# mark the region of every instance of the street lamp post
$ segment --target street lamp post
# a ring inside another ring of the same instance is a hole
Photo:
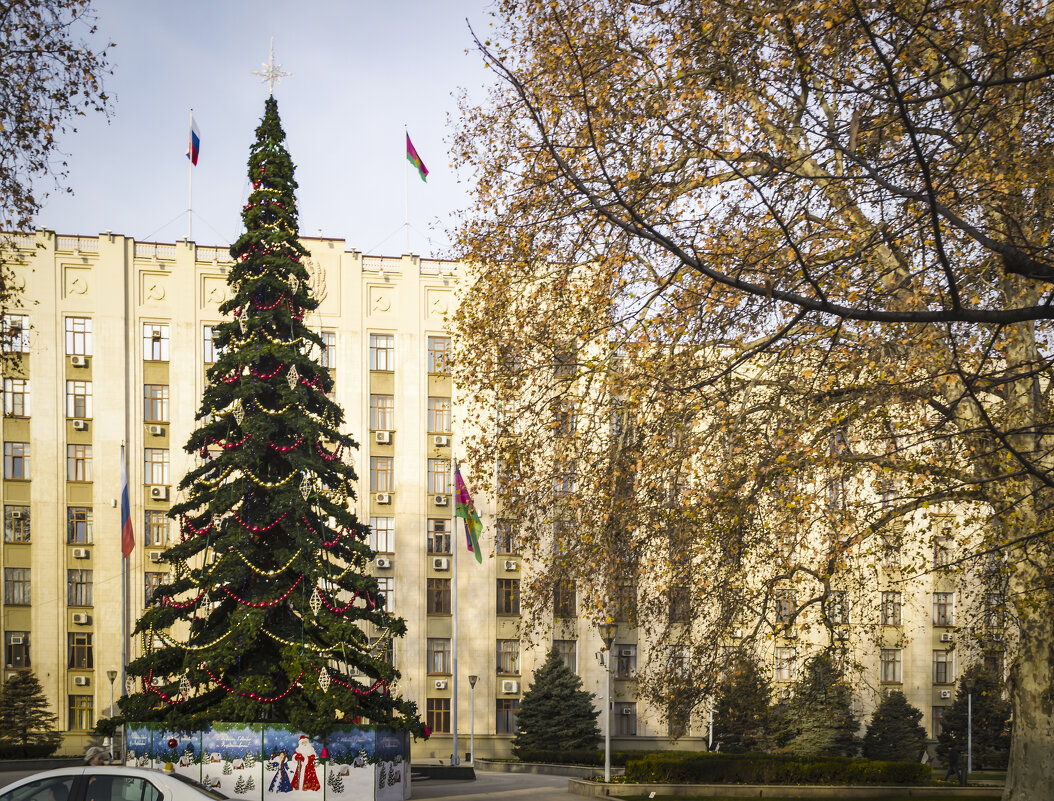
[[[474,688],[478,680],[478,675],[469,675],[468,678],[470,686],[470,764],[474,765],[475,754],[474,743]]]
[[[605,674],[606,678],[605,687],[606,718],[605,727],[605,748],[604,779],[605,783],[610,783],[610,742],[612,702],[611,698],[612,690],[612,681],[611,677],[612,669],[612,645],[615,639],[617,626],[610,619],[599,626],[600,635],[605,647],[606,653]]]
[[[110,684],[110,718],[115,717],[114,700],[114,683],[118,675],[118,671],[114,669],[109,669],[106,674]],[[114,758],[114,742],[116,731],[110,736],[110,761],[113,762]]]

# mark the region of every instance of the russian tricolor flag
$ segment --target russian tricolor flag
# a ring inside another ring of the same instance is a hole
[[[190,140],[187,156],[195,167],[197,163],[199,155],[200,145],[200,135],[192,114],[191,117]]]
[[[135,545],[134,535],[130,513],[129,491],[125,455],[122,447],[121,464],[121,478],[122,488],[121,492],[122,546],[122,556],[127,559],[133,552]]]

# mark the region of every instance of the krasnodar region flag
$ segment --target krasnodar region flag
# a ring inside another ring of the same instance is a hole
[[[134,550],[135,543],[132,523],[130,513],[129,492],[125,457],[122,450],[121,463],[121,490],[122,554],[124,558],[128,558]]]
[[[407,132],[406,137],[406,155],[407,159],[418,171],[422,181],[427,182],[428,170],[416,151]]]
[[[186,155],[195,167],[198,162],[199,153],[200,147],[200,135],[196,123],[191,114],[191,122],[189,148]]]
[[[455,466],[456,516],[464,520],[468,550],[474,554],[477,563],[482,563],[482,553],[479,543],[479,536],[482,532],[482,524],[476,511],[467,487],[460,473],[460,466]]]

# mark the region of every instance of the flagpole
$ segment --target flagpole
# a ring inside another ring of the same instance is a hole
[[[194,164],[190,154],[188,151],[188,168],[189,178],[188,201],[188,229],[187,240],[192,242],[192,204],[193,182],[193,170]],[[191,107],[190,112],[190,128],[191,146],[193,135],[193,110]]]
[[[404,201],[405,221],[404,225],[405,233],[405,248],[404,253],[410,254],[409,243],[409,219],[408,196],[408,167],[409,159],[404,157]],[[408,130],[404,124],[404,136],[408,141]]]
[[[452,765],[460,765],[460,759],[458,755],[458,614],[458,553],[460,549],[457,544],[456,519],[456,502],[454,504],[455,513],[452,519],[452,535],[451,539],[452,559],[452,695],[451,725],[453,736]],[[456,467],[456,460],[451,461]]]

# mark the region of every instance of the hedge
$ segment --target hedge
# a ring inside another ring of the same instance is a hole
[[[842,757],[802,757],[794,755],[742,754],[722,754],[666,752],[649,754],[627,763],[625,776],[630,782],[673,784],[805,784],[828,785],[889,784],[923,784],[929,782],[931,770],[929,766],[913,762],[888,762]]]
[[[583,766],[604,766],[604,752],[600,750],[564,750],[556,751],[537,749],[528,749],[519,751],[519,761],[529,763],[585,765]],[[675,753],[689,755],[696,752],[680,752],[634,750],[636,751],[611,751],[611,765],[622,767],[632,760],[638,760],[650,754]]]
[[[58,743],[51,745],[31,744],[27,745],[17,744],[0,744],[0,759],[27,759],[44,758],[52,755],[58,749]]]

